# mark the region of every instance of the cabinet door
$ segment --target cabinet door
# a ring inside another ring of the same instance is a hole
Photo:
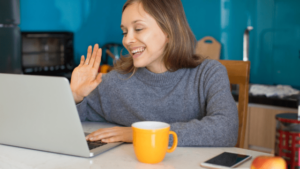
[[[275,141],[276,125],[276,121],[275,117],[277,114],[284,113],[297,113],[297,109],[290,109],[280,108],[268,106],[253,106],[249,107],[249,119],[248,130],[249,134],[248,135],[248,139],[249,149],[255,149],[254,147],[259,148],[257,149],[258,151],[260,147],[262,149],[260,150],[272,152],[273,149],[274,151]]]
[[[300,4],[300,0],[275,0],[274,23],[274,30],[273,53],[273,83],[278,84],[288,84],[293,86],[300,87],[300,26],[300,18],[299,20],[300,12],[299,8]]]
[[[12,24],[16,25],[20,24],[20,0],[0,0],[0,24]]]
[[[18,74],[22,73],[22,68],[21,49],[20,45],[21,41],[20,32],[19,27],[15,27],[1,28],[0,26],[0,59],[1,57],[0,66],[0,73],[14,73]]]

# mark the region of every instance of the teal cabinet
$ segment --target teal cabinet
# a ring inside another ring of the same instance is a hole
[[[300,4],[300,0],[275,0],[274,19],[274,29],[273,36],[274,34],[273,49],[273,57],[272,62],[273,66],[272,75],[273,79],[273,83],[278,84],[287,84],[300,87],[300,9],[299,11]]]
[[[250,83],[254,83],[272,85],[276,85],[281,84],[286,85],[290,85],[295,88],[300,89],[300,9],[300,0],[225,0],[220,0],[220,39],[218,39],[222,45],[221,59],[236,60],[242,60],[243,44],[243,33],[248,26],[253,26],[254,30],[250,31],[249,52],[249,59],[251,62]]]

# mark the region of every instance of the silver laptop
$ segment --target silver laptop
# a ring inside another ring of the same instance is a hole
[[[0,144],[8,145],[57,153],[85,157],[92,157],[114,147],[115,147],[123,143],[114,143],[104,144],[100,142],[94,142],[88,143],[85,139],[85,134],[83,130],[69,84],[68,79],[61,77],[52,77],[25,75],[4,74],[0,74]]]

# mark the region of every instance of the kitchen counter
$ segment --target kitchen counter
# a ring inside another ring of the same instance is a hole
[[[300,95],[295,95],[287,96],[282,98],[275,96],[271,97],[267,97],[264,95],[254,95],[249,92],[249,103],[253,104],[257,104],[270,106],[283,107],[287,108],[298,109],[298,98]],[[232,85],[232,95],[236,102],[238,102],[238,89],[237,85]]]
[[[289,96],[283,98],[275,97],[267,97],[262,95],[256,96],[249,94],[249,103],[265,105],[272,106],[282,107],[289,108],[297,109],[298,107],[297,95]],[[236,102],[238,102],[238,93],[236,92],[232,92],[232,94]]]

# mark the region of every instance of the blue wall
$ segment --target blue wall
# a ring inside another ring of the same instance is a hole
[[[123,5],[126,0],[118,0],[118,4],[116,1],[90,0],[20,0],[20,6],[21,24],[19,25],[22,31],[70,31],[74,33],[75,63],[78,65],[81,55],[86,55],[87,47],[96,43],[97,43],[101,46],[108,42],[116,42],[121,43],[122,39],[122,32],[120,28],[121,18],[121,10]]]
[[[248,25],[255,27],[250,33],[250,47],[249,58],[251,62],[251,70],[250,83],[273,84],[288,84],[300,89],[300,22],[298,8],[300,5],[300,0],[196,0],[182,0],[188,22],[198,41],[205,36],[212,36],[222,43],[221,59],[242,60],[243,54],[243,34]],[[121,9],[126,0],[108,1],[98,0],[20,0],[21,14],[21,31],[70,31],[74,32],[75,38],[75,63],[78,64],[81,55],[86,55],[87,46],[97,43],[101,46],[109,42],[121,43],[122,39],[122,32],[120,28],[121,18]]]

